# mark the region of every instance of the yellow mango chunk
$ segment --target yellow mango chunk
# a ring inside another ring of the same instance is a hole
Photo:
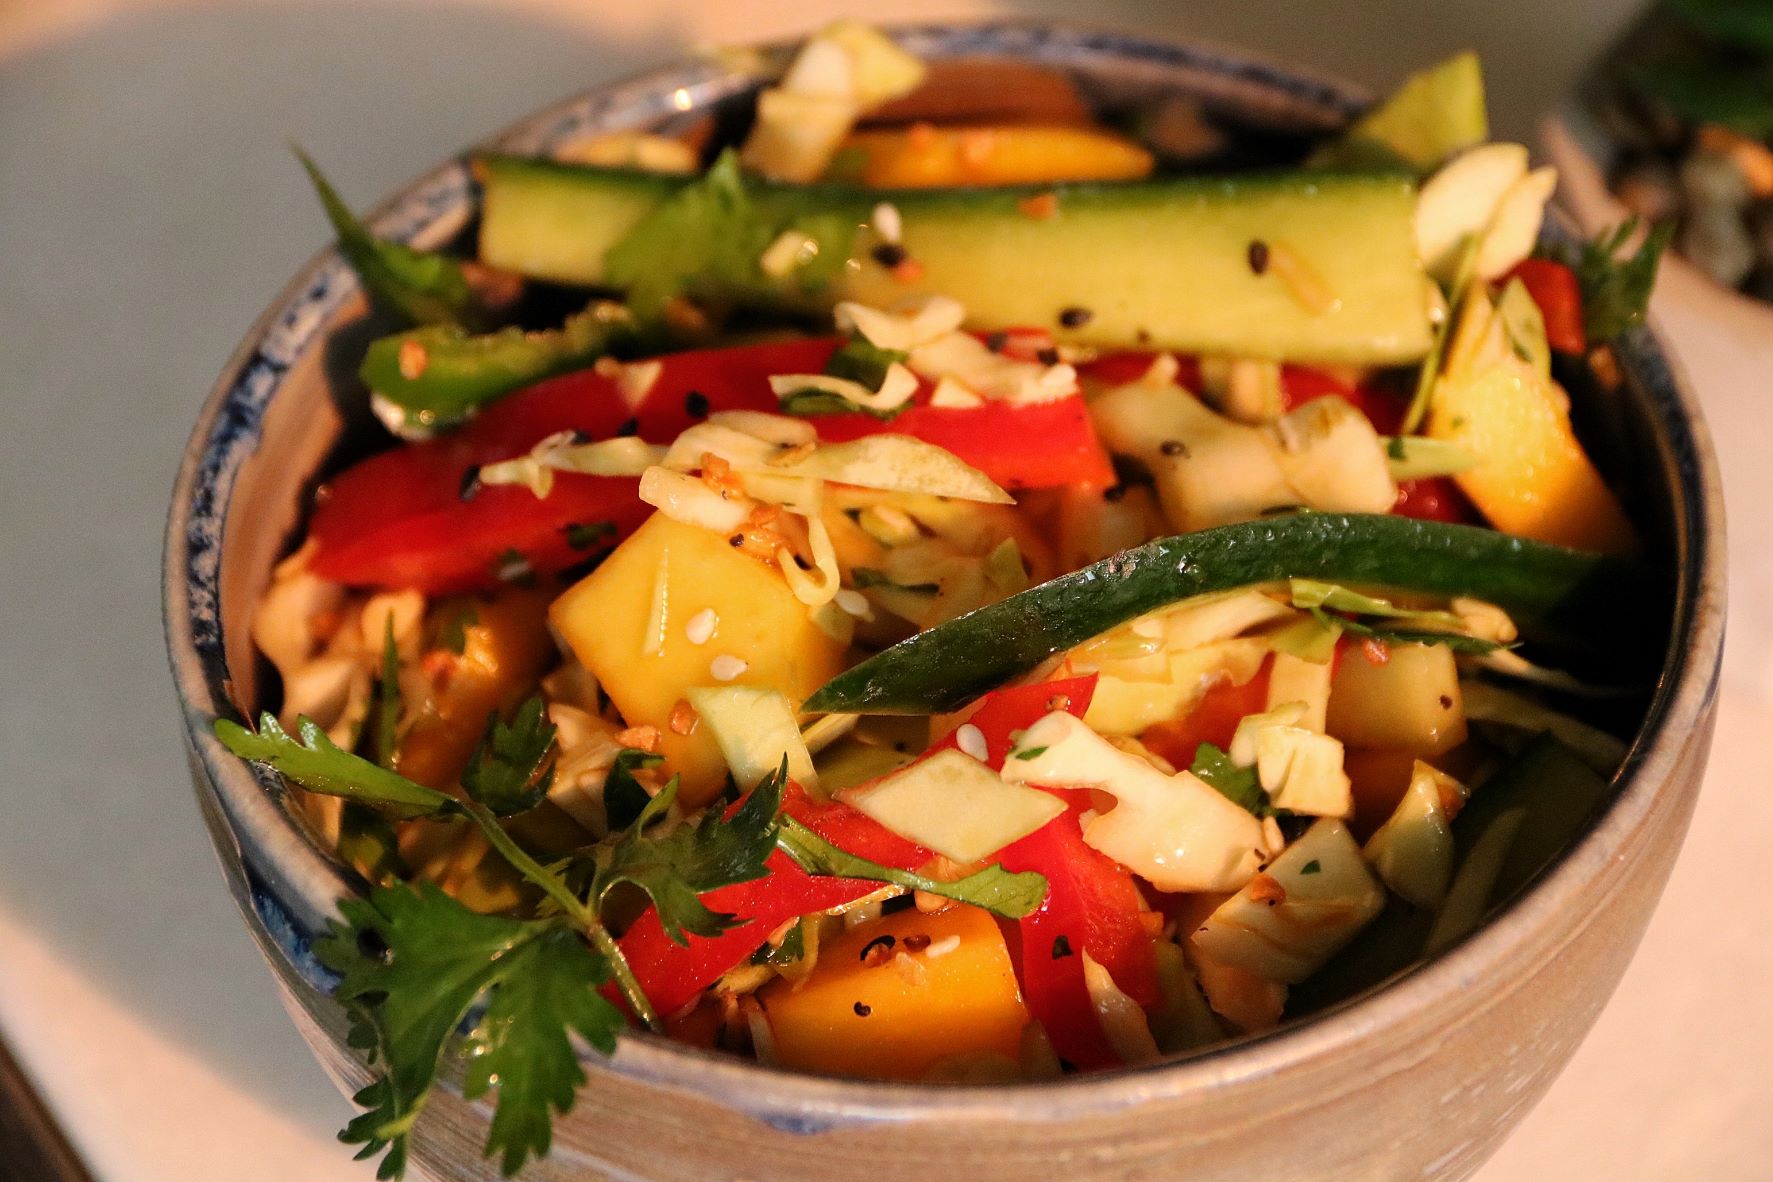
[[[735,549],[721,535],[656,514],[589,575],[558,598],[549,613],[556,631],[602,686],[629,725],[657,727],[667,768],[681,776],[680,799],[698,808],[717,796],[724,782],[725,764],[713,735],[700,725],[686,736],[671,729],[671,715],[691,687],[742,684],[778,689],[796,705],[841,669],[845,647],[818,628],[777,571]]]
[[[1442,380],[1436,390],[1426,434],[1458,444],[1480,462],[1454,479],[1496,529],[1527,538],[1609,553],[1629,552],[1637,548],[1636,532],[1571,430],[1566,396],[1552,380],[1519,363],[1506,361],[1488,367],[1467,380]]]
[[[890,188],[918,188],[1003,185],[1080,180],[1138,179],[1149,175],[1154,164],[1150,152],[1120,135],[1087,127],[1011,124],[937,127],[929,124],[915,124],[910,127],[859,131],[848,137],[839,153],[853,151],[862,157],[858,179],[865,185]]]
[[[489,714],[510,710],[529,693],[555,649],[546,629],[547,595],[539,590],[510,587],[488,596],[475,598],[461,607],[461,653],[437,650],[436,697],[402,735],[395,757],[395,769],[403,776],[429,786],[445,789],[458,778],[484,732]]]
[[[983,910],[960,904],[932,916],[908,909],[864,925],[820,945],[816,967],[802,984],[780,979],[758,992],[782,1064],[794,1069],[846,1076],[919,1079],[948,1061],[1001,1054],[1012,1066],[1018,1061],[1022,1032],[1029,1020],[1003,938],[994,919]]]

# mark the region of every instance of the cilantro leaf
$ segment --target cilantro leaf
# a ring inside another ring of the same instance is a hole
[[[888,371],[893,364],[906,362],[908,355],[905,351],[881,348],[860,337],[853,337],[833,352],[823,371],[828,375],[857,382],[877,392],[883,386]]]
[[[1635,216],[1581,246],[1575,254],[1567,250],[1547,252],[1573,269],[1581,289],[1586,336],[1591,343],[1606,343],[1644,319],[1662,254],[1674,231],[1673,221],[1653,227],[1635,252],[1621,259],[1619,255],[1638,229],[1639,220]]]
[[[557,729],[547,722],[542,697],[532,696],[519,708],[509,725],[500,721],[496,713],[489,716],[487,728],[462,775],[462,785],[470,797],[502,817],[524,812],[538,805],[554,778],[550,758]]]
[[[784,229],[797,229],[817,241],[821,248],[808,264],[797,269],[794,277],[803,291],[817,290],[838,274],[847,261],[859,217],[828,214],[796,219],[777,216],[751,192],[741,173],[736,152],[727,151],[699,178],[678,191],[635,225],[605,256],[606,280],[627,292],[630,306],[641,320],[656,319],[668,299],[681,296],[724,302],[779,302],[783,285],[763,274],[758,261],[766,249]]]
[[[663,762],[663,756],[642,750],[625,748],[617,754],[605,781],[603,800],[608,825],[611,831],[628,829],[646,809],[653,798],[633,775],[634,770],[656,766]]]
[[[491,994],[487,1009],[471,1020],[466,1038],[476,1052],[463,1088],[471,1099],[498,1083],[500,1094],[487,1150],[503,1153],[505,1172],[514,1172],[528,1154],[546,1150],[550,1109],[566,1111],[583,1076],[568,1035],[574,1029],[607,1053],[625,1021],[595,990],[608,977],[608,964],[559,920],[526,921],[476,914],[431,883],[378,887],[367,899],[349,898],[339,904],[343,918],[314,946],[321,961],[343,975],[336,996],[353,1010],[350,1044],[369,1052],[385,1074],[354,1097],[366,1109],[339,1136],[347,1143],[364,1145],[360,1158],[386,1149],[377,1177],[399,1178],[407,1165],[407,1136],[430,1096],[447,1043],[480,997]]]
[[[1261,788],[1255,767],[1243,767],[1233,762],[1225,751],[1210,742],[1203,742],[1198,747],[1190,771],[1196,777],[1245,810],[1258,817],[1271,816],[1273,812],[1266,792]]]
[[[375,689],[376,704],[375,751],[377,763],[384,768],[393,770],[398,738],[397,732],[402,703],[399,682],[399,654],[393,631],[393,616],[391,612],[385,617],[384,641],[381,667]]]
[[[711,911],[698,896],[720,887],[766,876],[765,862],[776,845],[780,806],[786,778],[786,762],[781,771],[763,779],[729,816],[718,809],[707,809],[697,825],[681,825],[658,837],[647,834],[650,823],[665,814],[675,799],[677,782],[675,778],[646,806],[608,852],[593,884],[590,901],[595,909],[614,885],[626,882],[644,891],[653,901],[665,934],[680,945],[687,944],[686,932],[710,938],[739,924],[732,915]]]
[[[829,391],[810,388],[791,391],[782,397],[778,409],[780,413],[798,417],[814,417],[824,415],[862,413],[883,421],[890,421],[905,409],[908,404],[885,410],[864,406]]]
[[[502,1153],[502,1173],[514,1176],[529,1156],[544,1157],[551,1144],[551,1112],[567,1113],[585,1076],[569,1034],[575,1031],[603,1055],[613,1054],[617,1033],[627,1025],[622,1014],[597,991],[609,976],[609,965],[570,930],[556,927],[514,948],[484,1014],[468,1038],[468,1064],[463,1081],[463,1096],[471,1101],[497,1086],[498,1100],[485,1148],[489,1154]]]
[[[1037,872],[1011,873],[996,863],[954,882],[944,882],[874,862],[831,845],[812,830],[790,817],[783,817],[777,845],[804,870],[813,875],[852,878],[894,884],[974,905],[1008,919],[1020,919],[1039,907],[1047,894],[1047,879]]]
[[[299,740],[285,732],[269,712],[262,714],[257,735],[231,720],[218,719],[213,727],[216,737],[236,756],[270,766],[290,780],[311,791],[377,806],[388,816],[403,819],[425,816],[453,816],[463,811],[458,800],[410,780],[336,746],[319,726],[303,716],[298,723]]]
[[[345,204],[311,158],[298,148],[296,154],[308,175],[337,236],[338,246],[373,299],[415,324],[471,324],[480,318],[481,309],[459,261],[435,252],[420,251],[400,243],[375,238]]]

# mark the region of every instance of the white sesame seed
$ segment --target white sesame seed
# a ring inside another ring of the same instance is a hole
[[[935,959],[946,955],[956,950],[960,945],[961,941],[959,935],[951,935],[943,939],[932,943],[924,951],[925,959]]]
[[[840,609],[850,615],[862,619],[872,618],[872,610],[868,599],[858,591],[847,588],[840,588],[835,595],[835,602]]]
[[[894,204],[882,202],[876,205],[871,213],[871,223],[875,231],[884,242],[898,245],[902,236],[902,217]]]
[[[988,759],[988,746],[982,731],[975,725],[968,723],[959,727],[956,733],[956,744],[962,752],[982,762]]]
[[[710,674],[716,681],[730,682],[748,670],[748,662],[731,655],[723,654],[714,658],[710,665]]]
[[[691,616],[685,625],[685,636],[692,644],[699,645],[705,644],[714,634],[719,622],[717,614],[711,609],[705,608]]]

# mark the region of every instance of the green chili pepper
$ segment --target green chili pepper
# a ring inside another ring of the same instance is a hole
[[[452,325],[429,325],[376,340],[369,347],[359,375],[370,388],[405,411],[410,421],[429,427],[456,421],[507,393],[559,374],[587,366],[608,352],[612,343],[631,334],[631,323],[621,305],[600,302],[566,320],[561,329],[535,332],[512,328],[476,336]]]
[[[804,705],[810,712],[929,713],[952,711],[1057,654],[1130,619],[1192,596],[1296,577],[1480,598],[1510,610],[1526,634],[1579,641],[1610,641],[1614,651],[1632,645],[1656,616],[1644,572],[1631,562],[1513,537],[1492,530],[1381,515],[1312,514],[1241,523],[1158,540],[1092,564],[912,637],[868,659],[819,688]]]

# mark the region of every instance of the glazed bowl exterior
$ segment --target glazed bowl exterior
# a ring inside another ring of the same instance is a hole
[[[1382,988],[1304,1022],[1177,1061],[1089,1077],[1017,1086],[926,1086],[839,1080],[792,1074],[635,1033],[610,1061],[587,1056],[588,1081],[569,1116],[557,1120],[554,1150],[525,1177],[802,1182],[867,1176],[1019,1182],[1035,1177],[1263,1182],[1465,1178],[1547,1089],[1598,1015],[1636,948],[1688,825],[1709,744],[1723,628],[1723,522],[1717,478],[1700,413],[1647,332],[1635,331],[1618,348],[1626,384],[1613,405],[1642,516],[1677,569],[1672,636],[1652,706],[1604,812],[1533,887],[1460,945]],[[348,267],[329,249],[310,262],[247,335],[201,414],[174,492],[165,564],[166,628],[195,787],[227,879],[295,1021],[336,1082],[354,1092],[371,1073],[345,1042],[346,1019],[311,948],[342,898],[364,884],[311,840],[276,779],[233,758],[211,736],[212,721],[257,704],[249,613],[339,441],[365,416],[338,342],[362,338],[364,302]],[[1014,57],[1068,68],[1096,102],[1178,91],[1253,123],[1306,134],[1339,127],[1365,100],[1328,79],[1219,51],[1061,27],[1012,24],[899,30],[915,53]],[[507,150],[534,151],[584,131],[650,126],[755,89],[759,75],[705,60],[671,67],[551,107],[491,142]],[[429,1174],[448,1179],[493,1179],[497,1166],[481,1155],[491,1109],[451,1087],[439,1089],[416,1126],[414,1158]],[[377,231],[430,247],[467,225],[474,197],[465,167],[452,161],[407,188],[372,219]]]

